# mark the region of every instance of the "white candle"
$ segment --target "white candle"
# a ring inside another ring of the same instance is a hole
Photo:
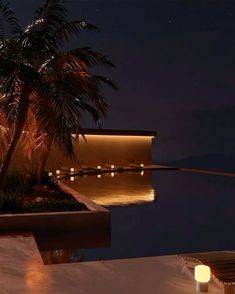
[[[208,292],[208,282],[210,281],[211,275],[210,267],[209,267],[205,265],[197,265],[194,270],[194,275],[196,282],[196,291],[199,292]]]

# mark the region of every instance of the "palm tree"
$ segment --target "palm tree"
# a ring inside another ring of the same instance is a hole
[[[3,188],[5,179],[15,148],[27,125],[34,120],[34,134],[39,146],[45,145],[38,174],[42,173],[47,155],[51,144],[57,144],[69,157],[74,158],[73,144],[74,140],[70,133],[82,133],[82,128],[80,122],[81,113],[86,112],[90,114],[98,126],[101,115],[106,115],[107,105],[102,93],[103,84],[116,88],[112,81],[102,76],[94,74],[94,67],[98,65],[113,67],[113,63],[103,55],[94,51],[88,47],[69,50],[64,50],[64,45],[72,34],[79,35],[81,30],[97,30],[95,26],[83,21],[68,21],[66,17],[66,10],[62,0],[46,0],[44,5],[37,10],[31,23],[24,31],[20,28],[14,13],[7,4],[0,1],[0,13],[2,20],[0,28],[0,111],[12,132],[12,135],[0,167],[0,189]]]

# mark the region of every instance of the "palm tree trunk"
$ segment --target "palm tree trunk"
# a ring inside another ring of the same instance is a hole
[[[28,98],[29,91],[25,89],[24,89],[21,97],[22,101],[19,107],[19,116],[17,121],[15,124],[13,135],[1,164],[0,171],[0,191],[4,188],[7,172],[10,164],[17,144],[21,136],[27,117],[28,110],[29,106],[29,96]]]
[[[43,175],[45,171],[46,162],[48,157],[49,153],[52,143],[52,139],[48,138],[47,137],[45,144],[46,144],[46,148],[42,153],[38,161],[37,174],[37,185],[41,185],[42,183]]]

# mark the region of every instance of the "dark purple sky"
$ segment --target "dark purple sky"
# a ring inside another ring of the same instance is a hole
[[[84,19],[95,24],[99,27],[99,33],[83,33],[80,39],[74,38],[71,43],[74,47],[89,46],[103,52],[111,58],[118,68],[106,74],[116,81],[120,89],[118,92],[106,91],[110,106],[109,117],[102,124],[103,128],[132,129],[148,129],[158,131],[159,137],[153,153],[156,160],[162,161],[182,158],[187,156],[217,153],[228,155],[235,155],[235,45],[235,1],[218,0],[186,0],[182,1],[154,0],[137,1],[119,0],[94,1],[86,0],[68,0],[67,6],[70,19]],[[16,11],[22,23],[26,24],[31,18],[31,12],[43,1],[37,0],[11,0],[12,6]]]

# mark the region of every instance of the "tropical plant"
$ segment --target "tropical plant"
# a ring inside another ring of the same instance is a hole
[[[39,167],[38,176],[41,177],[51,144],[57,144],[69,157],[74,158],[73,145],[74,139],[70,133],[82,133],[80,118],[82,112],[88,112],[99,126],[100,116],[106,114],[107,106],[102,93],[103,84],[116,88],[112,81],[102,76],[95,74],[93,67],[100,65],[108,67],[115,66],[105,56],[87,47],[67,50],[64,49],[64,45],[72,34],[78,36],[81,30],[97,30],[96,26],[80,20],[71,21],[67,20],[64,2],[60,0],[46,0],[44,5],[37,10],[31,24],[23,31],[17,21],[15,14],[4,1],[0,1],[0,95],[0,114],[6,122],[7,128],[11,131],[10,138],[4,130],[4,140],[9,142],[4,153],[0,169],[0,190],[4,185],[6,175],[16,146],[23,134],[27,143],[31,149],[43,149]]]

